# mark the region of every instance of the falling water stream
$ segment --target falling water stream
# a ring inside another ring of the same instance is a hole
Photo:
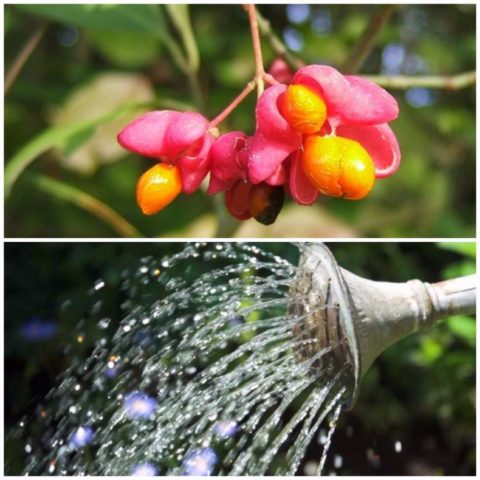
[[[41,405],[35,418],[22,421],[16,433],[25,442],[26,474],[55,475],[292,475],[298,472],[308,446],[314,441],[323,451],[317,472],[321,474],[345,391],[340,370],[334,377],[322,375],[317,363],[333,346],[307,356],[299,354],[312,339],[298,333],[303,317],[288,315],[289,297],[297,266],[250,243],[190,243],[179,253],[160,259],[151,257],[143,259],[137,269],[124,275],[122,287],[122,321],[115,326],[106,313],[101,294],[107,283],[100,279],[91,289],[93,309],[81,320],[73,342],[81,343],[93,321],[98,340],[87,362],[72,353],[71,366]],[[146,286],[156,292],[154,297],[140,294]],[[323,444],[318,440],[320,431],[325,432]]]

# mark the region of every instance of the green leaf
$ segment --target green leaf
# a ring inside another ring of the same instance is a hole
[[[437,242],[437,246],[442,249],[452,251],[456,253],[476,259],[476,242]]]
[[[106,4],[17,4],[16,7],[29,13],[63,23],[83,28],[90,29],[127,30],[141,32],[147,32],[159,38],[162,38],[162,25],[163,21],[161,11],[154,4],[124,4],[120,5]]]
[[[115,118],[128,112],[139,108],[142,104],[136,103],[124,105],[105,115],[102,115],[94,119],[78,123],[58,126],[45,130],[22,147],[6,165],[4,175],[5,183],[4,190],[5,198],[8,197],[14,184],[20,175],[36,158],[50,149],[56,147],[63,150],[72,151],[79,146],[79,142],[87,140],[95,130],[96,127],[104,122]]]
[[[71,155],[94,135],[95,131],[95,126],[91,126],[90,128],[86,128],[73,135],[66,140],[63,144],[63,152],[66,157]]]
[[[76,188],[64,183],[46,176],[38,175],[31,175],[30,179],[36,186],[45,192],[62,200],[70,202],[94,215],[109,224],[117,233],[126,238],[143,236],[140,232],[119,214],[107,205],[96,198]]]
[[[459,262],[453,263],[447,266],[442,272],[442,276],[446,279],[475,274],[476,272],[476,263],[471,260],[467,260]]]
[[[120,5],[108,4],[29,4],[23,5],[17,4],[16,7],[31,14],[44,17],[52,20],[90,30],[117,30],[147,33],[161,40],[167,48],[173,60],[182,71],[186,71],[186,62],[177,43],[170,36],[162,10],[153,4],[124,4]]]
[[[435,339],[431,337],[423,337],[421,340],[421,346],[419,354],[420,359],[422,364],[427,365],[431,364],[440,357],[443,351],[442,345]]]
[[[160,55],[161,47],[161,42],[156,38],[147,33],[132,31],[108,30],[90,30],[89,35],[90,39],[94,48],[98,51],[110,62],[115,65],[125,68],[139,68],[148,66],[156,58]]]
[[[447,319],[447,324],[450,330],[455,334],[460,337],[464,340],[470,345],[475,347],[476,341],[476,324],[475,320],[471,317],[465,316],[455,316]]]
[[[187,55],[189,67],[191,72],[197,72],[200,64],[200,60],[197,46],[191,23],[189,12],[189,6],[185,4],[166,4],[165,8],[182,39]]]

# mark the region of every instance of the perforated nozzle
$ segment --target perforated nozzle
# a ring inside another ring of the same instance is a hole
[[[296,336],[295,350],[301,361],[314,359],[312,366],[320,376],[331,378],[341,372],[343,383],[347,388],[344,400],[347,407],[352,406],[357,396],[361,377],[379,354],[393,343],[416,331],[424,330],[435,321],[452,315],[475,313],[476,301],[476,276],[472,275],[435,284],[424,283],[418,280],[413,280],[403,283],[377,282],[359,277],[339,267],[329,249],[324,244],[307,244],[303,249],[294,283],[290,290],[289,314],[294,323],[293,330]]]

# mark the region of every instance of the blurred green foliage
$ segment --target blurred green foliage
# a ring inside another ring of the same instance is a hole
[[[146,5],[7,5],[5,9],[5,63],[7,72],[30,34],[46,20],[49,28],[5,98],[5,156],[8,163],[52,125],[76,92],[92,92],[94,83],[108,73],[146,83],[146,108],[196,108],[203,102],[203,112],[211,118],[223,109],[251,78],[254,69],[249,28],[244,10],[236,5],[191,5],[190,11],[196,43],[188,35],[186,11],[179,5],[174,15],[162,6]],[[371,196],[361,203],[322,197],[311,210],[289,204],[281,215],[277,227],[262,227],[249,220],[238,235],[259,236],[291,236],[293,229],[298,236],[471,237],[475,236],[475,91],[472,87],[456,91],[417,89],[391,91],[400,102],[400,118],[393,123],[404,157],[398,174],[378,182]],[[146,236],[211,236],[216,217],[212,199],[200,191],[190,196],[184,195],[155,217],[144,217],[133,200],[137,178],[152,162],[114,150],[116,128],[107,132],[104,118],[71,142],[52,142],[55,149],[43,149],[14,186],[5,208],[6,235],[14,237],[104,237],[118,234],[109,223],[40,188],[32,173],[47,175],[89,193],[114,209]],[[423,75],[451,75],[475,69],[475,5],[400,5],[377,40],[360,73]],[[376,7],[371,5],[260,5],[263,16],[271,21],[272,29],[306,62],[341,65],[356,44]],[[254,95],[250,96],[222,126],[222,130],[241,129],[251,133],[254,126]],[[89,147],[94,131],[96,140],[95,168],[83,173],[74,164],[82,161],[81,149]],[[94,95],[84,107],[92,120],[108,112],[95,112],[95,104],[103,104],[108,93]],[[120,94],[111,81],[117,109],[132,101],[131,94]],[[263,46],[267,66],[275,58],[266,41]],[[195,83],[196,56],[199,52],[200,68]],[[71,116],[61,124],[67,128],[76,121]],[[85,112],[77,108],[78,116],[85,120]]]
[[[358,400],[353,409],[341,416],[327,463],[326,472],[348,475],[459,474],[470,475],[475,473],[475,382],[476,366],[475,345],[476,331],[474,318],[465,316],[450,318],[424,333],[410,336],[390,348],[379,357],[363,379]],[[108,332],[113,336],[125,306],[125,279],[134,279],[145,257],[161,258],[184,249],[182,243],[7,243],[5,249],[5,358],[5,424],[7,433],[24,414],[30,415],[74,359],[86,360],[99,336],[96,325],[104,316],[112,319]],[[434,282],[456,275],[475,272],[474,242],[468,243],[329,243],[339,264],[357,274],[377,280],[406,281],[414,278]],[[52,339],[37,342],[27,341],[21,333],[22,328],[33,316],[58,322],[58,332]],[[8,472],[20,474],[24,457],[23,445],[9,437],[5,455]],[[294,244],[278,243],[261,243],[260,248],[269,250],[296,264],[299,254]],[[158,289],[132,280],[138,301],[151,302],[158,298]],[[308,462],[318,462],[322,451],[314,439],[300,472],[305,474]],[[185,281],[190,282],[213,266],[207,262],[185,273]],[[104,281],[101,306],[97,297],[90,294],[98,280]],[[335,456],[342,456],[342,468],[334,468]],[[85,339],[80,344],[76,339],[79,331]],[[401,443],[401,453],[395,450],[396,441]]]

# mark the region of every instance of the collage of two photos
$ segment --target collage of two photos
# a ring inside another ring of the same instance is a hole
[[[419,476],[476,474],[476,4],[191,4],[75,4],[11,3],[4,5],[4,405],[3,472],[6,476]]]

